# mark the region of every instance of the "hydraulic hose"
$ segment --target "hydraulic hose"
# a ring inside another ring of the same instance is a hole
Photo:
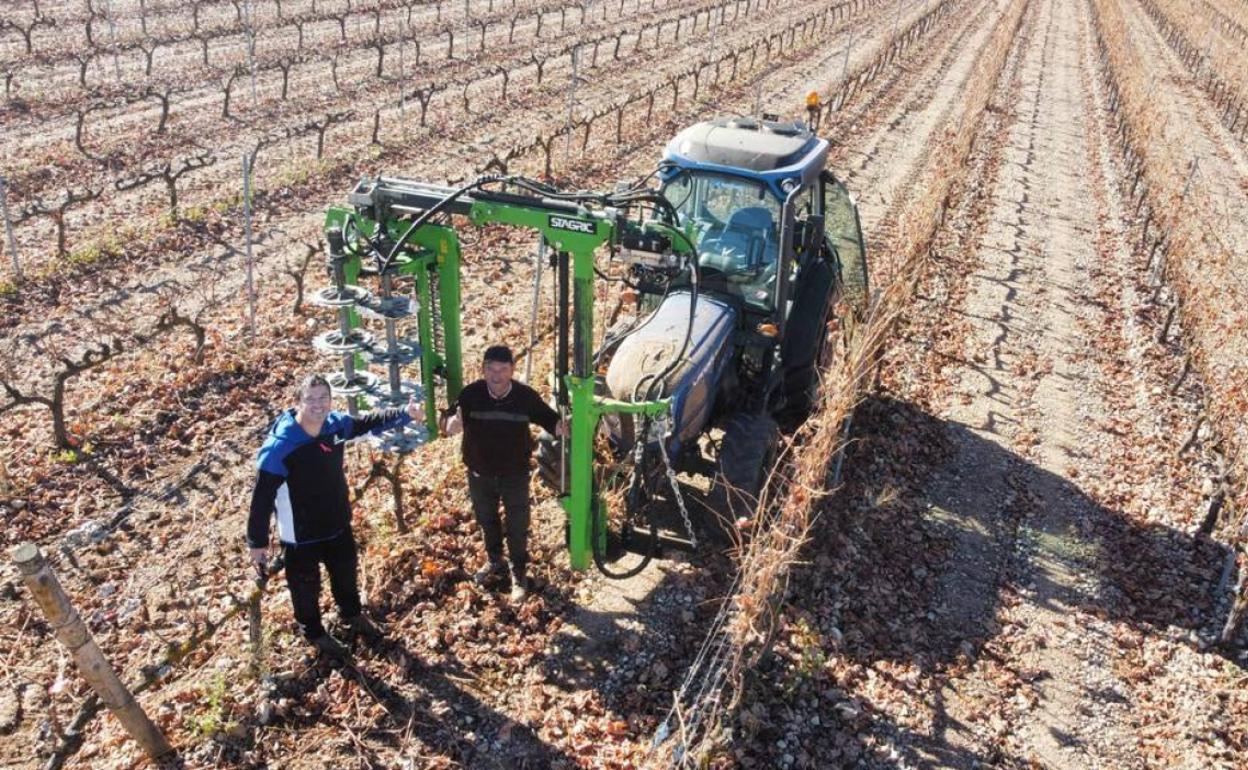
[[[640,562],[627,570],[615,572],[608,565],[599,543],[602,536],[598,498],[594,495],[591,511],[592,522],[591,527],[591,549],[595,565],[603,575],[611,579],[621,580],[635,576],[645,569],[656,555],[659,537],[658,519],[652,515],[648,515],[650,532],[647,547]],[[640,491],[639,487],[640,469],[644,462],[645,442],[638,442],[635,448],[635,464],[629,492],[630,496]],[[643,420],[642,433],[648,433],[650,421],[648,417]]]
[[[615,196],[586,192],[563,192],[547,184],[521,176],[501,176],[493,175],[481,177],[460,187],[424,212],[413,221],[379,263],[379,271],[385,272],[414,232],[460,197],[470,191],[494,183],[512,184],[551,199],[583,202],[590,201],[604,206],[643,200],[648,200],[665,209],[669,224],[676,224],[678,214],[664,196],[647,188],[636,187]],[[645,179],[650,179],[659,168]]]
[[[506,177],[485,176],[460,187],[425,211],[413,221],[398,239],[389,252],[379,264],[379,270],[384,274],[407,241],[415,231],[425,224],[434,216],[441,212],[450,204],[466,193],[492,182],[503,181]]]
[[[660,392],[667,376],[677,368],[689,349],[696,318],[696,311],[700,290],[700,267],[698,263],[698,253],[691,241],[680,230],[675,230],[690,248],[691,280],[691,294],[688,323],[681,347],[673,356],[664,369],[654,376],[646,395],[646,400],[653,400],[656,396],[656,387],[660,388]]]

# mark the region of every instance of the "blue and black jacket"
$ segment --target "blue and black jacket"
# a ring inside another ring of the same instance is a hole
[[[317,437],[310,436],[298,423],[293,407],[281,414],[274,422],[257,456],[258,475],[251,503],[247,532],[248,545],[253,548],[267,547],[269,540],[269,520],[276,513],[279,540],[285,545],[303,545],[332,539],[350,527],[351,515],[347,484],[343,468],[345,442],[366,434],[408,424],[412,419],[403,408],[376,411],[357,417],[330,411]]]

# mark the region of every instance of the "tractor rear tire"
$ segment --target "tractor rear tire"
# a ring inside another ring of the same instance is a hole
[[[759,498],[776,459],[780,442],[780,430],[775,420],[770,415],[741,413],[729,418],[723,427],[724,432],[719,451],[719,467],[715,480],[714,502],[716,509],[731,522],[741,518],[754,518],[758,513]]]
[[[772,411],[786,432],[794,430],[814,411],[819,393],[820,380],[828,332],[827,323],[830,316],[835,277],[833,264],[821,259],[808,265],[799,276],[798,287],[782,344],[781,353],[784,369],[779,402]]]

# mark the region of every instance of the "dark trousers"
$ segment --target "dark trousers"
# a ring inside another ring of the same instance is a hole
[[[487,554],[492,564],[498,564],[503,562],[503,527],[499,514],[500,500],[506,516],[506,538],[508,554],[514,569],[520,574],[524,573],[528,562],[527,543],[530,520],[529,489],[529,476],[528,472],[506,476],[484,476],[468,470],[468,481],[469,493],[475,517],[483,532]]]
[[[349,528],[331,540],[295,546],[284,545],[285,574],[292,601],[294,617],[303,635],[310,640],[326,633],[321,621],[319,602],[321,587],[320,564],[324,564],[329,575],[332,595],[343,619],[355,617],[362,613],[357,581],[357,551],[352,532]]]

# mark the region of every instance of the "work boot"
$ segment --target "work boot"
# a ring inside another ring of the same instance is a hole
[[[520,602],[524,600],[531,589],[531,585],[526,576],[524,571],[519,571],[513,568],[511,571],[511,582],[510,599],[514,602]]]
[[[312,645],[317,651],[321,655],[327,658],[341,660],[346,658],[348,654],[347,649],[337,640],[326,632],[309,640]]]
[[[499,575],[504,571],[505,567],[503,562],[487,561],[486,565],[473,574],[473,578],[475,583],[482,586],[486,585],[491,579]]]
[[[383,633],[367,616],[362,613],[353,617],[343,619],[343,623],[347,629],[347,632],[354,638],[362,638],[369,642],[373,642],[382,637]]]

